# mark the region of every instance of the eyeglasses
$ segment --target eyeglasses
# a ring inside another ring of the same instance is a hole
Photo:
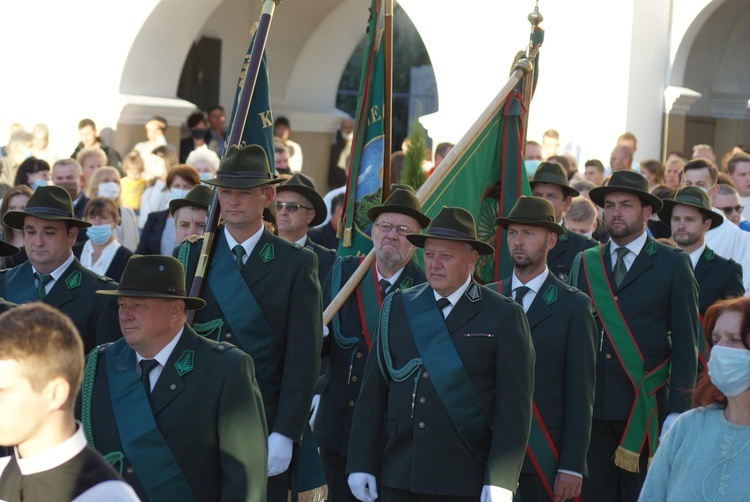
[[[374,223],[374,226],[378,227],[383,233],[387,234],[391,232],[395,228],[399,236],[404,236],[410,233],[414,233],[410,228],[404,225],[400,225],[396,226],[389,222],[380,222],[378,223]]]
[[[313,208],[304,206],[294,202],[283,202],[277,201],[276,204],[277,211],[281,211],[282,209],[286,209],[290,213],[295,213],[301,208],[309,210],[313,210]]]
[[[722,207],[718,207],[716,208],[720,210],[727,216],[731,215],[733,212],[742,213],[744,209],[744,206],[738,205],[739,206]]]

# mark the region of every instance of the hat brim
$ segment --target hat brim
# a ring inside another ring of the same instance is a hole
[[[427,238],[431,238],[435,239],[462,242],[469,244],[481,255],[490,255],[494,254],[494,248],[490,245],[481,241],[469,239],[439,235],[421,234],[413,233],[406,235],[407,240],[417,247],[424,248],[425,243]]]
[[[677,201],[670,199],[663,200],[663,207],[657,215],[664,224],[671,227],[671,217],[674,207],[678,205],[683,205],[695,208],[707,215],[712,222],[711,229],[713,229],[724,223],[724,218],[712,210],[709,210],[698,205],[685,202]]]
[[[308,187],[300,185],[289,185],[285,184],[277,187],[276,189],[277,193],[285,191],[291,191],[301,195],[310,201],[315,211],[315,216],[308,226],[312,227],[317,226],[325,221],[328,212],[325,202],[318,192]]]
[[[429,226],[431,219],[422,213],[409,206],[399,205],[393,204],[395,205],[378,206],[374,206],[369,209],[367,213],[367,218],[374,222],[380,214],[387,213],[394,213],[403,214],[415,218],[423,228]]]
[[[203,204],[193,201],[186,199],[175,199],[169,202],[169,212],[172,217],[176,211],[184,207],[193,207],[199,209],[208,210],[208,205]]]
[[[601,207],[604,207],[604,200],[606,195],[612,193],[626,193],[634,195],[642,199],[653,208],[654,212],[658,213],[663,208],[663,201],[659,198],[649,193],[634,188],[614,186],[602,186],[591,189],[589,193],[590,199],[596,204]]]
[[[497,225],[506,230],[508,229],[509,225],[513,224],[545,228],[555,233],[559,236],[563,235],[565,232],[564,228],[556,223],[547,221],[535,220],[527,220],[515,218],[502,217],[496,219]]]
[[[537,183],[542,183],[555,185],[560,187],[566,194],[566,196],[576,197],[580,195],[580,192],[574,188],[568,185],[560,183],[556,181],[549,180],[543,179],[534,179],[529,181],[530,188]]]
[[[19,248],[11,244],[4,241],[0,240],[0,256],[10,256],[20,252]]]
[[[184,300],[187,310],[197,310],[205,307],[206,303],[203,299],[185,296],[174,295],[150,291],[136,290],[124,290],[119,289],[115,290],[97,290],[96,294],[111,296],[122,297],[156,298],[175,300]]]
[[[278,178],[264,178],[242,177],[218,177],[207,180],[204,180],[203,183],[219,187],[225,188],[246,189],[275,184],[285,181],[284,179]]]
[[[23,211],[8,211],[3,217],[3,222],[11,228],[18,230],[23,230],[24,222],[25,218],[28,216],[50,221],[68,221],[78,228],[87,228],[93,225],[92,224],[83,220],[57,215],[53,215],[46,213],[31,213]]]

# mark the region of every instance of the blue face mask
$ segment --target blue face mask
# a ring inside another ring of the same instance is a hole
[[[32,183],[31,187],[33,191],[42,186],[48,186],[49,184],[49,180],[43,179],[37,179]]]
[[[86,233],[92,243],[98,245],[102,245],[107,242],[112,235],[113,231],[111,224],[104,224],[102,225],[94,225],[86,229]]]
[[[170,191],[170,200],[181,199],[186,198],[184,197],[188,194],[189,190],[186,189],[170,188],[169,193]]]
[[[527,174],[528,177],[531,178],[542,161],[538,160],[524,160],[524,164]]]
[[[200,180],[204,181],[210,179],[211,179],[215,176],[210,172],[200,172],[199,174]]]

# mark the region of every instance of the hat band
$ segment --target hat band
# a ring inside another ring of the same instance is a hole
[[[677,204],[683,203],[695,205],[707,210],[710,210],[710,208],[705,207],[703,202],[706,202],[699,198],[690,196],[681,196],[680,198],[674,199],[674,203]]]
[[[29,214],[37,214],[41,215],[45,214],[49,214],[71,218],[71,219],[75,217],[69,211],[48,207],[27,207],[22,211]]]
[[[272,173],[263,173],[251,171],[242,171],[238,172],[217,172],[217,178],[255,178],[272,179],[273,177]]]
[[[177,297],[182,297],[186,296],[186,292],[183,290],[179,290],[175,289],[171,291],[166,291],[162,288],[156,288],[141,284],[142,285],[133,285],[127,284],[123,285],[121,282],[117,290],[122,293],[133,292],[147,292],[163,294],[168,295],[173,295]]]
[[[436,228],[428,228],[425,234],[427,236],[436,236],[456,238],[462,239],[475,240],[475,237],[459,231],[451,229],[445,228]]]
[[[527,223],[544,223],[548,224],[550,223],[554,223],[554,221],[547,219],[543,219],[525,216],[515,216],[511,214],[505,218],[510,221],[515,221]]]

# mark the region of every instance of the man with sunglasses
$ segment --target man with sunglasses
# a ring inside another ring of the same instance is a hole
[[[750,221],[746,220],[742,215],[744,208],[740,203],[739,195],[736,189],[730,185],[721,183],[720,182],[718,190],[712,198],[712,204],[714,208],[722,211],[726,219],[744,231],[750,231]]]
[[[365,365],[378,322],[381,305],[387,295],[398,290],[403,290],[426,281],[424,271],[411,259],[416,249],[406,238],[407,233],[420,233],[431,221],[421,211],[421,206],[411,187],[393,184],[391,195],[382,205],[371,207],[366,216],[373,222],[371,233],[376,259],[365,276],[334,317],[329,327],[330,334],[324,339],[323,356],[330,357],[314,430],[323,463],[329,490],[329,501],[356,501],[347,483],[346,468],[350,434],[355,407],[359,396]],[[329,303],[357,269],[363,258],[349,256],[337,261],[323,288],[324,304]]]
[[[276,189],[276,226],[279,237],[313,251],[318,256],[318,276],[320,284],[324,283],[336,259],[336,252],[312,241],[307,234],[309,228],[317,226],[325,221],[327,213],[327,209],[322,197],[317,192],[313,180],[304,174],[296,173]]]

